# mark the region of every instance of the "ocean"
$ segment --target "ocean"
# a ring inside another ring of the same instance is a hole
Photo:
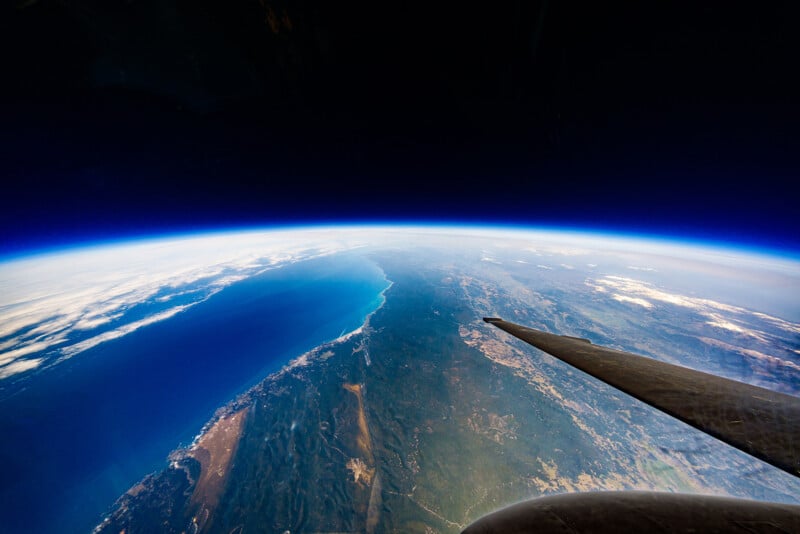
[[[188,445],[215,410],[284,365],[294,357],[361,326],[366,316],[379,306],[388,283],[379,267],[354,253],[296,263],[232,284],[205,301],[171,318],[97,346],[29,380],[22,391],[0,402],[0,532],[75,532],[91,530],[118,497],[147,474],[164,467],[168,453],[181,445]]]

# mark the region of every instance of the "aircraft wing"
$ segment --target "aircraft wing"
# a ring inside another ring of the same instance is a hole
[[[676,418],[733,446],[796,476],[800,476],[800,398],[637,355],[595,345],[587,340],[539,331],[499,319],[486,317],[485,321],[545,352]]]
[[[479,519],[463,530],[461,534],[608,534],[631,533],[666,534],[689,533],[787,534],[800,532],[800,506],[717,496],[639,491],[575,493],[545,496],[513,505]]]
[[[489,317],[485,321],[628,394],[733,446],[796,476],[800,476],[800,398],[628,353],[594,345],[589,340],[552,334]],[[482,517],[467,527],[463,534],[516,533],[590,533],[645,532],[663,533],[710,532],[736,532],[747,533],[800,532],[800,506],[715,496],[633,491],[579,493],[544,496],[510,506]]]

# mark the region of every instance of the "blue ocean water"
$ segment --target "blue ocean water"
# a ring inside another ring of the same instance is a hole
[[[97,524],[114,500],[145,475],[164,466],[167,454],[180,444],[188,444],[217,408],[296,356],[359,326],[382,301],[381,291],[389,285],[380,269],[366,259],[353,254],[299,262],[231,285],[205,301],[172,318],[97,346],[34,378],[24,390],[0,403],[0,532],[62,532],[87,531]]]

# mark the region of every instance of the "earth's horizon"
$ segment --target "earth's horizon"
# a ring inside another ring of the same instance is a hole
[[[164,236],[21,254],[0,262],[0,430],[9,437],[0,452],[12,468],[3,475],[3,509],[10,531],[76,529],[197,531],[456,531],[481,515],[524,498],[567,491],[650,489],[720,494],[800,503],[800,484],[790,476],[633,401],[482,324],[481,317],[493,315],[800,396],[800,261],[791,253],[642,236],[473,225],[348,225],[259,229]],[[52,512],[50,519],[34,515],[43,505]]]

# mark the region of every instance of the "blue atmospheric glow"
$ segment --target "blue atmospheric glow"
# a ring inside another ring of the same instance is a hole
[[[375,228],[425,228],[441,230],[449,229],[511,232],[538,232],[559,233],[572,236],[596,237],[606,239],[628,240],[632,239],[643,240],[656,244],[691,247],[739,253],[763,255],[793,260],[800,260],[800,249],[791,243],[780,244],[760,238],[733,239],[721,236],[695,235],[648,230],[639,230],[628,227],[610,227],[569,224],[530,223],[514,221],[486,221],[447,219],[337,219],[333,220],[319,220],[302,223],[269,223],[265,224],[204,226],[187,229],[168,228],[163,231],[144,231],[109,237],[86,236],[57,244],[33,243],[26,247],[4,252],[0,249],[0,262],[39,255],[157,240],[164,240],[245,232],[256,232],[358,228],[366,229]]]

